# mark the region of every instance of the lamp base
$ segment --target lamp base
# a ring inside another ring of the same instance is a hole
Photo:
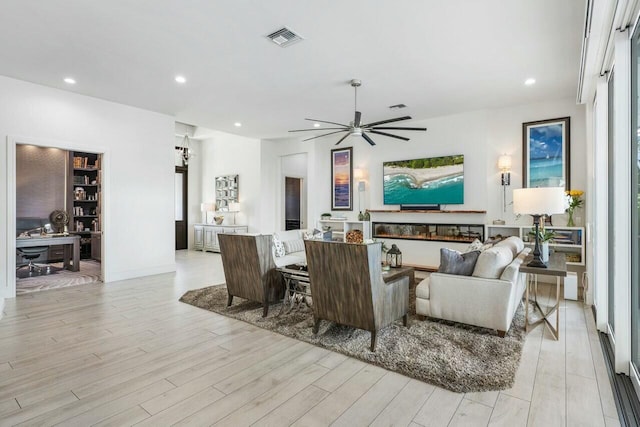
[[[526,265],[530,267],[541,268],[546,268],[548,267],[546,263],[544,263],[540,257],[536,257],[534,256],[533,260]]]

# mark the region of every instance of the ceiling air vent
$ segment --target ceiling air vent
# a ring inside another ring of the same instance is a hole
[[[276,44],[281,47],[286,47],[299,41],[303,40],[303,38],[287,27],[284,27],[268,35],[267,38]]]

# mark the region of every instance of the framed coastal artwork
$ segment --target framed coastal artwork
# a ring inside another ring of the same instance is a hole
[[[353,210],[352,201],[353,201],[352,188],[352,177],[353,173],[352,158],[352,147],[337,149],[331,150],[331,179],[332,191],[331,210]]]
[[[570,117],[565,117],[532,122],[523,123],[523,187],[563,187],[568,190],[570,186]]]

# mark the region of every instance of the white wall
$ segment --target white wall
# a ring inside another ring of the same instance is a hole
[[[0,198],[4,207],[9,203],[7,191],[7,154],[9,137],[51,141],[62,148],[104,152],[103,186],[104,280],[110,281],[166,272],[175,271],[174,236],[173,146],[174,119],[168,116],[0,76],[0,132],[2,142],[0,147]],[[8,213],[3,207],[0,211],[0,241],[7,242],[14,237],[11,230],[7,236]],[[0,245],[0,271],[14,271],[14,265],[7,265],[7,245]],[[0,284],[0,296],[6,295],[8,278],[3,275]]]
[[[236,224],[248,225],[250,232],[257,232],[260,228],[260,217],[263,212],[263,208],[260,204],[260,196],[263,185],[261,181],[261,151],[260,140],[252,138],[243,137],[218,131],[211,131],[207,133],[207,138],[202,140],[200,147],[201,191],[200,197],[201,201],[215,201],[215,176],[239,174],[239,201],[241,205],[241,212],[235,215]],[[223,214],[225,218],[223,224],[231,224],[233,214]]]
[[[382,163],[386,161],[459,154],[465,155],[465,204],[443,206],[444,210],[486,210],[488,214],[402,214],[372,213],[372,221],[455,223],[486,224],[501,217],[509,223],[531,224],[531,218],[522,218],[516,222],[512,207],[508,207],[505,215],[502,211],[502,190],[497,162],[499,156],[504,153],[511,154],[513,163],[512,180],[507,195],[508,202],[512,201],[511,192],[522,185],[522,123],[566,116],[571,116],[571,188],[586,189],[585,109],[572,99],[491,110],[478,111],[411,122],[410,126],[423,126],[428,128],[426,133],[414,132],[406,133],[411,139],[408,143],[379,136],[373,137],[377,145],[372,148],[365,140],[348,138],[339,147],[353,146],[353,167],[365,170],[368,175],[360,209],[397,209],[397,206],[384,206],[382,194]],[[311,143],[289,138],[263,142],[263,163],[276,164],[279,157],[298,152],[309,152],[309,220],[318,219],[321,212],[330,211],[330,152],[338,138],[327,137]],[[406,263],[438,266],[439,262],[439,248],[445,246],[463,249],[468,245],[460,244],[414,242],[401,240],[396,242],[402,251]],[[263,199],[281,200],[277,173],[278,169],[262,179],[266,182],[270,178],[269,195],[264,194]],[[354,211],[346,213],[350,219],[356,219],[358,211],[358,193],[354,183]],[[277,203],[274,207],[275,216],[272,223],[277,225],[282,215]]]

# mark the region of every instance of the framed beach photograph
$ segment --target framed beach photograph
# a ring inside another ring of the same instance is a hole
[[[352,201],[353,201],[352,186],[352,177],[353,173],[352,158],[352,147],[337,149],[331,150],[331,179],[332,191],[331,210],[353,210]]]
[[[523,123],[523,188],[548,187],[563,187],[568,190],[570,186],[570,117],[566,117],[532,122]]]

